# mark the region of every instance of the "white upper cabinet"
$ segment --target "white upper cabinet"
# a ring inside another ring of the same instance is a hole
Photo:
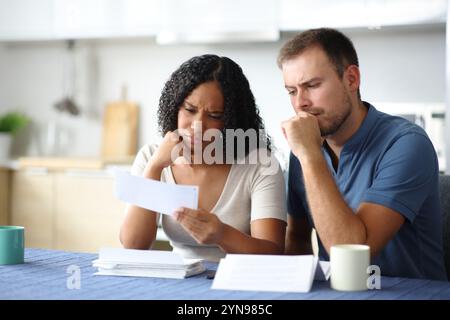
[[[102,38],[149,36],[154,36],[160,24],[160,0],[0,0],[0,41],[43,40],[66,39]]]
[[[53,0],[53,25],[54,37],[59,38],[63,37],[68,38],[101,37],[110,35],[115,29],[115,13],[119,11],[123,1],[91,0]],[[116,25],[120,25],[121,21],[119,20]]]
[[[375,28],[389,26],[446,23],[447,0],[292,0],[0,0],[0,41],[44,40],[61,39],[135,37],[139,36],[154,37],[158,43],[199,42],[273,41],[279,39],[279,31],[297,31],[317,27],[354,28]]]
[[[279,0],[188,0],[163,0],[161,10],[161,27],[157,35],[156,41],[161,44],[186,42],[191,43],[200,42],[204,43],[211,42],[231,42],[254,41],[273,41],[278,40],[279,36],[278,20],[280,4]]]
[[[53,0],[53,24],[54,36],[57,38],[98,38],[119,37],[154,36],[158,26],[160,0]]]
[[[0,40],[19,40],[42,39],[48,39],[52,31],[53,5],[53,0],[0,0]]]
[[[390,26],[406,26],[428,24],[445,23],[446,19],[447,5],[447,0],[343,0],[339,1],[331,0],[281,0],[280,17],[280,30],[285,31],[296,31],[305,29],[322,27],[341,28],[376,28]]]

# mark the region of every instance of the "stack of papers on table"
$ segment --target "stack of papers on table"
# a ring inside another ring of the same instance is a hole
[[[212,287],[212,289],[240,290],[251,291],[292,292],[306,292],[310,291],[314,279],[319,280],[328,280],[330,273],[329,262],[318,262],[318,258],[311,255],[288,256],[284,255],[253,255],[227,254],[225,258],[220,261]]]
[[[175,253],[167,251],[145,250],[118,249],[114,248],[101,248],[99,254],[99,259],[93,261],[93,266],[98,268],[98,272],[94,275],[134,276],[137,277],[149,277],[172,278],[181,279],[204,272],[205,268],[201,259],[185,259]]]

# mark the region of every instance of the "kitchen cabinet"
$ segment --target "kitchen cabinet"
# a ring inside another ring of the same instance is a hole
[[[11,222],[15,225],[25,226],[25,243],[26,247],[57,249],[87,252],[97,252],[101,246],[117,247],[121,246],[118,239],[120,224],[123,216],[125,205],[114,198],[113,189],[113,178],[102,171],[90,170],[90,174],[84,173],[71,174],[64,171],[49,171],[43,168],[13,171],[11,185]]]
[[[118,200],[114,194],[114,181],[112,176],[103,170],[84,170],[59,172],[54,173],[55,193],[54,223],[55,227],[54,232],[55,236],[53,245],[54,249],[97,253],[101,247],[122,247],[119,238],[120,227],[124,216],[126,204]],[[153,249],[162,250],[171,250],[171,247],[163,231],[159,229]]]
[[[8,216],[9,208],[9,175],[9,169],[0,167],[0,225],[4,225],[8,224],[9,220]]]
[[[160,20],[160,0],[116,0],[112,1],[108,0],[53,0],[54,4],[53,11],[53,22],[54,36],[59,39],[76,38],[103,38],[147,36],[151,36],[155,34]]]
[[[161,26],[156,37],[157,44],[192,43],[215,43],[261,41],[277,41],[279,37],[278,19],[279,15],[279,0],[217,0],[213,1],[203,0],[180,1],[176,0],[164,0],[161,9]]]
[[[27,247],[43,248],[96,253],[102,247],[122,247],[119,238],[120,227],[124,216],[126,204],[118,200],[114,194],[114,178],[108,170],[108,159],[69,158],[21,158],[18,162],[18,170],[0,169],[0,224],[8,223],[25,227],[25,243]],[[160,227],[153,248],[160,250],[171,250],[171,245]],[[134,159],[125,159],[121,162],[113,162],[126,170]],[[7,199],[10,205],[8,222]]]
[[[392,26],[408,26],[434,24],[445,24],[446,16],[447,0],[426,1],[418,0],[391,0],[387,1],[371,0],[360,1],[358,0],[344,0],[340,1],[320,0],[280,0],[280,5],[279,26],[281,31],[297,31],[312,28],[328,27],[337,28],[362,28],[377,29],[381,27]]]
[[[119,247],[119,228],[124,211],[125,205],[113,197],[113,178],[101,170],[87,170],[72,174],[68,171],[49,171],[45,169],[28,169],[13,172],[11,187],[11,216],[12,224],[25,226],[26,247],[33,247],[88,252],[97,252],[101,246]]]
[[[37,1],[33,0],[0,0],[0,41],[43,40],[66,39],[103,38],[149,36],[154,35],[160,23],[160,0],[41,0]]]
[[[119,236],[119,232],[125,209],[125,204],[116,199],[113,192],[113,177],[102,171],[96,171],[92,172],[80,172],[76,173],[64,172],[55,173],[54,176],[56,189],[54,203],[55,235],[54,248],[72,251],[93,252],[97,252],[102,247],[120,247]]]
[[[57,169],[38,169],[40,168],[16,170],[11,173],[11,190],[10,194],[11,212],[11,224],[25,226],[25,239],[27,247],[43,248],[96,253],[102,247],[120,247],[119,234],[126,204],[115,198],[113,190],[114,184],[114,179],[107,171],[91,169],[66,170],[59,167]],[[152,248],[162,250],[170,250],[171,248],[163,232],[159,229],[157,240]],[[0,170],[0,189],[2,174]]]
[[[446,20],[447,0],[424,1],[420,0],[392,0],[388,1],[370,0],[363,1],[355,0],[334,1],[326,0],[249,0],[245,1],[235,0],[192,0],[188,1],[170,0],[0,0],[0,41],[119,38],[124,37],[155,37],[158,43],[187,42],[266,41],[278,40],[279,31],[298,31],[315,27],[354,28],[377,28],[387,26],[405,26],[435,24],[444,24]]]
[[[37,1],[33,0],[0,0],[0,40],[8,41],[9,40],[33,40],[48,39],[52,32],[52,12],[53,0],[41,0]]]
[[[12,173],[11,180],[11,224],[25,227],[25,247],[48,248],[53,248],[54,234],[54,221],[53,217],[54,213],[54,192],[55,188],[53,175],[44,170],[20,170]]]

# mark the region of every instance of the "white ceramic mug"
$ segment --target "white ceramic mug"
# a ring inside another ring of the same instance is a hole
[[[333,245],[330,250],[331,286],[334,290],[345,291],[358,291],[367,290],[367,282],[368,276],[367,269],[370,264],[370,247],[366,245],[352,244]]]

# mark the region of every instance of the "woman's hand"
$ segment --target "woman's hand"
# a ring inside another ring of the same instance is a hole
[[[181,140],[179,134],[171,131],[167,131],[162,142],[152,157],[147,166],[151,166],[160,170],[161,170],[171,165],[176,158],[177,158],[179,153],[176,149],[178,144]]]
[[[178,208],[172,215],[192,237],[200,244],[219,244],[222,239],[225,226],[216,215],[208,212],[202,209],[196,210],[185,208]]]

